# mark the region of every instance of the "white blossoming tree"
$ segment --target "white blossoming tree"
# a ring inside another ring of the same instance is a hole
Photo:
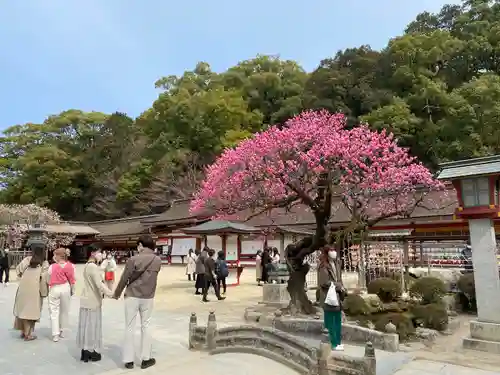
[[[35,224],[39,224],[41,228],[45,228],[49,225],[58,224],[62,222],[58,213],[47,208],[41,207],[34,204],[20,205],[8,205],[0,204],[0,224],[3,236],[4,242],[9,248],[20,248],[25,240],[29,230],[33,228]],[[45,233],[45,238],[48,250],[52,250],[57,246],[63,246],[71,244],[74,239],[74,235],[69,233],[56,233],[51,231]]]

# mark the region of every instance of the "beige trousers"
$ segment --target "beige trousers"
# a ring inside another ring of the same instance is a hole
[[[50,287],[48,298],[49,313],[51,322],[52,331],[52,335],[55,336],[59,335],[64,329],[68,327],[68,320],[71,297],[71,288],[68,282],[63,284]]]
[[[152,338],[150,330],[150,324],[154,302],[154,299],[144,299],[129,297],[125,297],[125,335],[123,349],[123,359],[124,363],[135,362],[135,347],[134,343],[135,339],[136,321],[137,317],[139,314],[141,331],[141,347],[140,360],[147,360],[151,358],[152,348]]]

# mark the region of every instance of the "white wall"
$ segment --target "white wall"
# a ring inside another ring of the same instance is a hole
[[[238,257],[238,236],[236,235],[228,235],[226,241],[226,260],[231,261],[235,261],[239,260]]]

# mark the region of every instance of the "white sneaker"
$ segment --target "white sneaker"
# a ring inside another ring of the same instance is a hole
[[[59,335],[56,335],[52,337],[53,341],[54,342],[58,342],[59,340]]]
[[[10,284],[7,282],[4,284],[5,286],[6,287]]]
[[[333,349],[336,351],[344,351],[344,345],[341,344],[335,347],[337,348]]]

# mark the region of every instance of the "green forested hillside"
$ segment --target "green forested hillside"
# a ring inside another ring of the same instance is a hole
[[[410,148],[412,154],[432,168],[440,161],[500,153],[500,1],[470,0],[459,6],[445,6],[438,14],[422,13],[407,27],[405,34],[388,41],[387,47],[379,52],[367,46],[356,46],[325,58],[313,72],[306,72],[298,63],[271,56],[259,56],[240,63],[224,72],[212,72],[209,63],[201,62],[181,76],[165,76],[155,83],[162,93],[136,120],[121,113],[107,114],[71,109],[49,117],[43,123],[14,125],[6,130],[0,140],[1,156],[0,172],[4,188],[0,193],[0,203],[36,203],[54,209],[67,219],[101,219],[162,211],[172,199],[188,197],[196,187],[204,166],[212,162],[222,149],[272,124],[280,123],[303,110],[324,108],[345,113],[353,126],[361,120],[376,129],[387,129],[395,133],[401,144]]]

